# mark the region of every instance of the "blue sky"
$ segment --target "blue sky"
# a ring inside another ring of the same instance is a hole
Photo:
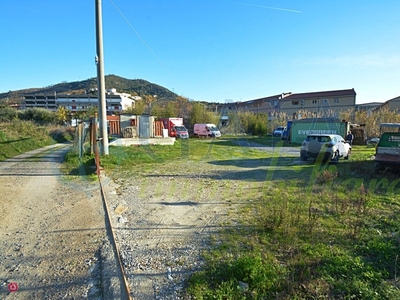
[[[286,92],[300,93],[354,88],[357,94],[357,103],[389,100],[400,95],[400,23],[398,19],[400,1],[394,0],[311,1],[291,0],[245,0],[241,1],[211,0],[102,0],[105,74],[113,74],[130,79],[140,78],[165,87],[178,94],[194,100],[217,102],[249,100]],[[95,52],[95,0],[2,0],[2,11],[0,15],[0,36],[2,43],[0,50],[0,92],[36,87],[43,87],[66,81],[76,81],[96,77]]]

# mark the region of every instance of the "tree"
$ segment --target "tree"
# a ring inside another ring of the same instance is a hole
[[[200,102],[196,102],[192,105],[192,109],[190,113],[190,122],[192,126],[197,123],[207,123],[207,114],[206,107],[202,104]]]
[[[246,133],[247,125],[242,122],[241,114],[245,113],[243,112],[236,112],[230,111],[228,114],[228,118],[229,122],[227,128],[225,128],[224,132],[226,133],[237,134],[241,134]]]
[[[56,112],[56,118],[58,122],[63,124],[67,121],[68,115],[69,112],[67,108],[63,106],[59,106]]]
[[[272,119],[271,120],[268,124],[268,131],[271,133],[277,126],[281,126],[286,125],[286,124],[288,120],[289,119],[287,114],[284,112],[276,112],[276,113],[272,115]]]
[[[184,118],[189,118],[191,109],[192,109],[192,105],[188,98],[182,97],[183,96],[178,96],[174,101],[176,109],[176,116]]]
[[[96,106],[91,106],[93,105],[89,106],[88,106],[86,110],[86,117],[94,117],[96,113],[97,114],[98,112],[98,107]]]
[[[123,111],[126,113],[132,114],[135,115],[142,115],[145,111],[147,106],[145,102],[141,100],[137,101],[135,101],[135,104]]]
[[[367,137],[379,137],[381,133],[380,132],[380,123],[400,123],[400,113],[396,110],[392,111],[387,108],[383,108],[373,112],[367,111],[359,111],[355,113],[355,124],[365,124],[365,128]]]
[[[169,118],[170,117],[177,117],[178,115],[177,110],[175,106],[175,103],[171,101],[169,101],[166,106],[165,109],[163,117]]]
[[[147,110],[150,115],[152,112],[152,105],[155,100],[156,100],[156,96],[150,95],[145,95],[143,96],[142,97],[142,101],[146,104],[145,107],[145,111],[144,109],[143,113]]]

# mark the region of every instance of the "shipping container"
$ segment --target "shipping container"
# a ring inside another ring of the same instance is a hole
[[[339,119],[331,118],[306,118],[308,119],[293,120],[291,129],[290,138],[290,142],[299,144],[303,142],[307,135],[312,134],[337,134],[345,137],[350,128],[349,122],[344,121]]]

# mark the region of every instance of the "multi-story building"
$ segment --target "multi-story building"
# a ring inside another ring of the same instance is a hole
[[[365,103],[357,104],[355,109],[357,110],[355,111],[371,111],[378,107],[382,105],[382,102],[368,102],[370,103]]]
[[[241,102],[234,102],[223,104],[220,111],[226,114],[230,111],[249,111],[255,113],[264,113],[272,118],[278,113],[286,113],[289,118],[297,118],[297,113],[300,111],[307,111],[316,116],[322,117],[326,116],[337,117],[340,111],[354,110],[356,105],[356,92],[352,89],[348,89],[344,90],[339,90],[315,92],[292,94],[294,93],[284,93],[277,95]]]
[[[351,110],[354,111],[356,104],[356,92],[352,89],[345,90],[340,90],[317,92],[291,94],[283,99],[282,104],[282,110],[286,112],[290,116],[295,116],[297,111],[301,110],[310,111],[313,115],[323,117],[339,117],[339,112]]]
[[[386,109],[392,111],[399,111],[400,113],[400,96],[386,101],[373,109],[373,111],[377,111],[382,109]]]
[[[25,95],[22,105],[22,109],[33,108],[42,108],[56,111],[60,107],[64,107],[73,114],[79,111],[85,111],[91,107],[98,107],[98,94],[88,93],[87,94],[75,95],[65,94],[43,95]],[[119,112],[135,106],[135,101],[141,99],[139,97],[124,93],[117,93],[115,89],[108,90],[105,97],[106,103],[106,108],[107,112]]]
[[[52,111],[56,111],[57,109],[56,99],[56,95],[27,95],[23,97],[21,108],[21,109],[34,108],[40,108],[47,109]]]

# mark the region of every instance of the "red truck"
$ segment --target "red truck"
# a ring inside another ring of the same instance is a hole
[[[189,138],[189,136],[188,132],[186,128],[183,124],[183,118],[163,118],[160,120],[162,120],[164,128],[168,130],[168,136],[172,137],[181,138]]]

